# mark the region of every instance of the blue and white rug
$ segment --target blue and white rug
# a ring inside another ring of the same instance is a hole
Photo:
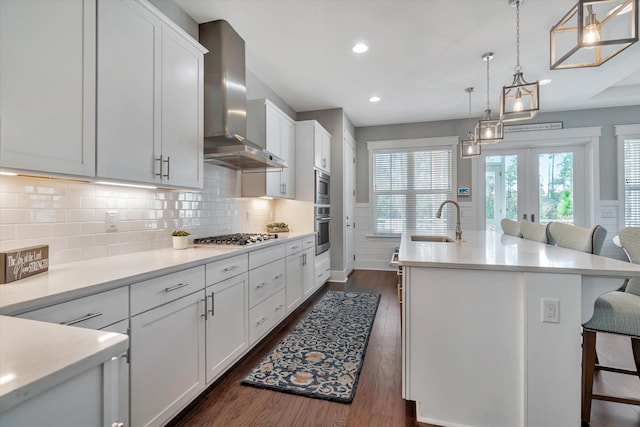
[[[352,292],[328,291],[316,304],[247,376],[240,384],[345,403],[351,403],[354,397],[370,334],[380,298],[379,294]]]

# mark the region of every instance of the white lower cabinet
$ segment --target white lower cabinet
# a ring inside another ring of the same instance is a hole
[[[130,318],[130,328],[131,425],[138,427],[163,425],[174,416],[199,394],[205,388],[205,349],[204,266],[184,271],[184,278],[179,272],[156,279],[158,293],[175,294],[178,298],[166,303],[166,296],[157,298],[161,305]],[[138,292],[152,296],[149,280],[139,288],[134,283],[131,287],[132,312]],[[190,287],[200,287],[200,290],[185,296],[180,296],[178,291]]]
[[[323,285],[330,277],[330,251],[325,251],[325,252],[315,257],[315,285],[316,289]]]
[[[314,258],[315,238],[312,236],[308,238],[295,241],[287,244],[286,273],[286,298],[287,314],[296,309],[316,288],[314,274]]]
[[[130,426],[129,417],[129,402],[130,396],[129,389],[130,385],[129,370],[129,351],[119,357],[117,361],[116,374],[118,378],[118,388],[113,390],[115,391],[114,401],[117,401],[117,409],[115,409],[115,416],[113,418],[124,424],[122,426]],[[128,335],[129,329],[129,320],[127,319],[101,329],[102,331],[114,332]]]
[[[286,305],[285,289],[281,289],[259,304],[249,310],[250,334],[250,341],[252,346],[254,344],[282,320],[286,314],[285,303]]]
[[[302,279],[303,301],[307,299],[319,286],[316,286],[315,275],[315,267],[314,263],[315,253],[315,248],[309,248],[304,251],[303,254]]]
[[[53,426],[68,426],[101,427],[116,425],[120,421],[115,421],[110,416],[113,412],[111,396],[114,384],[110,380],[114,362],[109,361],[88,370],[53,388],[30,399],[19,405],[0,413],[0,425],[10,427]]]
[[[207,304],[206,337],[206,380],[207,384],[215,380],[236,360],[249,348],[248,290],[248,275],[246,272],[239,275],[207,287],[206,292]]]

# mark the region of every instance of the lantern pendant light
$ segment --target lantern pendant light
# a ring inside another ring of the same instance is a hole
[[[462,159],[468,159],[478,157],[481,153],[481,149],[480,144],[477,143],[474,137],[474,133],[470,130],[469,130],[467,138],[460,141],[460,155]],[[468,95],[469,101],[468,114],[469,120],[471,117],[471,94],[475,88],[469,87],[464,90]]]
[[[528,120],[534,117],[539,109],[539,82],[537,81],[530,83],[524,79],[520,62],[520,18],[519,9],[520,5],[525,0],[508,0],[510,5],[516,7],[516,62],[514,78],[511,86],[504,86],[502,91],[500,117],[503,122],[511,122],[523,120]]]
[[[487,66],[487,108],[485,111],[484,117],[476,123],[474,131],[474,136],[476,143],[482,145],[499,143],[504,137],[504,126],[502,120],[492,118],[489,98],[490,98],[489,73],[489,63],[493,56],[493,52],[482,54],[482,59],[486,62]]]
[[[551,70],[589,67],[597,67],[609,60],[639,40],[638,29],[638,0],[578,0],[577,4],[550,30],[550,66]]]

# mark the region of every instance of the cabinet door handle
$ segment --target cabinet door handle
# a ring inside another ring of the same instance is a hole
[[[162,177],[162,176],[163,156],[161,154],[161,156],[155,159],[155,161],[159,162],[159,173],[156,173],[153,175],[157,176]]]
[[[209,312],[213,318],[215,315],[215,293],[216,292],[212,291],[210,297],[211,295],[211,308],[209,311]]]
[[[275,311],[277,311],[281,310],[284,306],[285,305],[281,304],[275,308]]]
[[[170,292],[184,287],[187,286],[189,286],[189,283],[181,283],[179,284],[171,287],[165,288],[166,293],[167,292]]]
[[[262,324],[269,318],[266,317],[264,317],[260,319],[257,323],[257,325],[261,325]]]
[[[274,279],[278,279],[282,277],[282,273],[277,274],[275,277],[274,275]]]
[[[205,298],[200,300],[200,301],[204,303],[204,313],[200,315],[202,316],[200,317],[204,317],[205,321],[207,320],[207,311],[208,313],[207,304],[207,299],[205,294]]]
[[[224,273],[225,272],[231,271],[239,268],[241,267],[238,265],[232,265],[234,266],[230,266],[223,269]]]
[[[263,288],[266,284],[267,283],[263,282],[259,284],[255,287],[258,289]]]
[[[167,159],[163,161],[163,162],[167,164],[167,171],[166,175],[162,175],[162,177],[165,177],[168,181],[170,178],[170,156],[167,156]]]
[[[111,427],[123,427],[125,426],[124,422],[119,422],[117,421],[112,423]]]
[[[97,313],[89,313],[86,315],[80,318],[69,321],[64,322],[60,322],[60,324],[69,326],[72,325],[88,320],[98,317],[103,315],[102,311]]]

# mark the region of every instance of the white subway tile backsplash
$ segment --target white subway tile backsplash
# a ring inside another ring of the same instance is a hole
[[[269,200],[240,198],[240,172],[212,165],[204,165],[204,191],[153,190],[118,187],[71,181],[1,176],[0,181],[0,249],[11,249],[39,244],[48,244],[50,248],[50,258],[53,263],[69,262],[171,246],[170,232],[175,229],[187,229],[194,237],[244,231],[264,231],[266,223],[271,222],[273,202]],[[118,212],[118,232],[106,232],[106,213],[110,209]],[[240,216],[247,208],[253,213],[250,219]]]

